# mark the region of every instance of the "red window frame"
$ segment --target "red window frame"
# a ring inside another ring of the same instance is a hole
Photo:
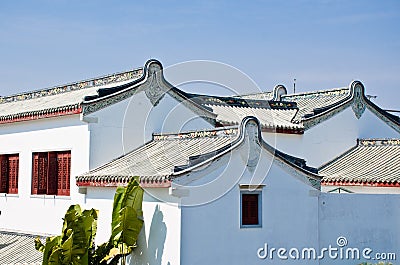
[[[19,154],[3,154],[5,155],[0,155],[0,193],[14,194],[18,194],[18,190],[19,168]]]
[[[40,194],[70,196],[70,180],[71,158],[71,151],[55,151],[53,152],[37,152],[33,153],[32,165],[32,194]]]

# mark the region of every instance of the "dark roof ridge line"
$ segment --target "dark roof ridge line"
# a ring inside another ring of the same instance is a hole
[[[341,154],[337,156],[329,161],[323,164],[319,167],[318,166],[318,171],[321,171],[329,166],[338,160],[348,155],[353,152],[359,147],[358,142],[359,139],[357,139],[356,145],[352,146],[352,147]]]
[[[388,122],[389,126],[398,132],[400,132],[400,118],[385,111],[376,105],[366,97],[365,92],[365,88],[361,81],[355,80],[350,83],[349,88],[349,95],[338,103],[337,106],[325,110],[311,117],[303,119],[301,121],[306,129],[308,129],[335,115],[340,112],[344,109],[354,104],[355,100],[359,100],[372,112],[380,119],[385,122]],[[356,95],[356,88],[359,87],[360,95]],[[363,114],[361,112],[360,116]]]
[[[148,80],[149,75],[148,66],[149,65],[154,62],[159,64],[161,67],[161,63],[155,60],[149,60],[148,62],[147,60],[145,67],[143,67],[143,71],[141,76],[138,78],[124,84],[108,88],[101,88],[97,90],[97,95],[91,96],[85,96],[83,100],[82,104],[86,105],[107,99],[123,93],[132,89],[133,89],[133,86],[137,86],[144,83]]]
[[[245,138],[246,128],[247,124],[252,121],[257,124],[258,135],[258,139],[260,143],[273,157],[278,159],[285,164],[297,170],[314,180],[320,181],[322,179],[319,175],[304,169],[293,163],[287,160],[282,154],[282,152],[273,147],[264,141],[262,137],[261,130],[261,125],[259,121],[256,117],[252,116],[248,116],[243,119],[239,128],[239,133],[236,139],[226,147],[221,148],[223,151],[202,161],[180,171],[174,172],[170,175],[172,178],[176,178],[180,175],[182,175],[191,171],[198,167],[200,167],[222,156],[242,144]]]
[[[357,86],[361,86],[361,101],[366,104],[366,108],[367,108],[372,112],[380,119],[385,122],[388,122],[390,127],[391,127],[395,130],[400,133],[400,117],[399,117],[388,112],[384,110],[378,106],[366,97],[365,90],[365,88],[362,82],[355,80],[350,84],[350,88],[352,93],[352,100],[354,100],[355,96],[355,90]]]
[[[311,121],[318,118],[322,117],[326,114],[331,113],[336,114],[336,113],[332,111],[339,109],[341,107],[347,107],[347,103],[350,106],[353,99],[352,94],[350,93],[343,99],[335,103],[333,103],[329,105],[322,108],[317,108],[313,110],[322,110],[321,112],[314,115],[310,117],[304,118],[300,121],[306,129],[307,129],[313,126],[308,127],[306,124]],[[294,123],[295,115],[292,120],[293,124]]]
[[[241,124],[238,128],[238,133],[235,140],[226,146],[212,152],[202,154],[203,157],[207,157],[208,158],[198,163],[193,164],[179,171],[174,172],[169,176],[172,178],[176,178],[180,175],[190,172],[195,169],[215,160],[216,159],[220,157],[239,146],[241,144],[242,144],[245,138],[245,126],[247,123],[249,119],[246,119],[250,117],[247,117],[243,119]],[[257,120],[258,123],[258,121],[256,118],[252,117],[252,118]],[[210,154],[214,154],[215,155],[211,156],[210,155]],[[189,158],[189,163],[190,161],[190,156]]]
[[[137,73],[143,70],[143,66],[135,69],[118,72],[113,73],[100,76],[67,83],[29,91],[13,94],[5,96],[0,96],[0,104],[5,103],[25,100],[34,98],[54,95],[68,92],[73,91],[85,89],[93,87],[98,87],[110,84],[126,81],[133,78],[125,78],[125,80],[113,80],[108,82],[96,84],[96,82],[104,81],[109,78],[126,75],[132,72],[132,77]],[[88,83],[85,85],[83,84]]]
[[[283,154],[283,153],[271,146],[262,139],[261,126],[257,118],[249,116],[243,119],[239,128],[238,129],[239,131],[234,140],[228,144],[225,145],[216,150],[196,156],[190,156],[187,165],[176,165],[175,167],[176,171],[162,177],[156,176],[150,177],[154,179],[163,179],[172,182],[174,178],[177,178],[217,159],[238,147],[245,141],[246,136],[247,124],[254,121],[257,125],[257,130],[258,134],[257,138],[263,148],[278,161],[278,165],[282,167],[282,163],[285,167],[290,167],[295,173],[295,178],[298,178],[299,175],[303,178],[300,180],[313,187],[316,185],[311,182],[315,181],[319,182],[322,178],[317,174],[303,168],[288,160]],[[115,161],[126,156],[127,156],[154,141],[149,141],[141,146],[109,162],[76,177],[78,182],[80,182],[79,178],[84,176],[87,173],[101,170],[111,164]],[[126,178],[130,176],[116,176],[117,178]],[[282,170],[287,170],[284,166]],[[308,178],[308,182],[304,181]]]
[[[398,138],[360,138],[362,139],[357,139],[357,146],[363,147],[372,146],[400,146],[400,139]]]
[[[254,92],[249,93],[240,95],[235,95],[231,97],[240,98],[250,96],[270,94],[272,95],[272,98],[270,99],[258,99],[261,100],[266,100],[279,101],[281,96],[287,95],[287,91],[286,87],[282,84],[278,84],[277,86],[276,84],[272,91],[268,91]],[[247,100],[246,97],[245,99]],[[280,93],[281,91],[281,95]]]
[[[239,128],[239,126],[237,126],[233,125],[233,126],[220,127],[208,129],[198,130],[193,130],[175,133],[153,133],[152,136],[152,140],[156,140],[155,141],[167,139],[171,137],[173,138],[175,137],[179,137],[185,135],[189,135],[194,134],[198,137],[220,136],[222,136],[223,135],[218,134],[219,131],[225,132],[225,136],[236,134]],[[208,134],[206,133],[211,133],[213,132],[217,132],[218,133],[214,135]],[[236,132],[232,132],[232,133],[228,132],[226,132],[230,130],[236,130]]]
[[[385,122],[389,122],[389,126],[396,130],[396,131],[400,133],[400,117],[392,114],[387,111],[382,109],[374,103],[371,101],[363,94],[363,98],[366,103],[366,107],[377,116],[382,120]]]
[[[292,94],[281,95],[285,98],[292,97],[303,96],[307,95],[320,94],[326,94],[330,92],[338,91],[343,90],[347,90],[350,88],[348,87],[341,87],[337,88],[333,88],[324,90],[319,90],[309,91]]]
[[[205,108],[194,102],[187,96],[187,93],[182,91],[174,86],[165,79],[161,62],[155,59],[149,59],[143,68],[142,76],[127,83],[117,86],[109,88],[102,88],[97,91],[97,95],[85,97],[83,103],[82,101],[84,115],[94,112],[102,108],[106,107],[107,103],[103,106],[90,106],[100,103],[104,101],[113,99],[118,102],[132,96],[137,88],[149,81],[151,76],[157,79],[156,82],[162,82],[168,89],[163,91],[164,94],[169,94],[177,100],[185,104],[189,104],[189,108],[205,119],[215,119],[216,115]],[[144,90],[149,89],[146,86]]]
[[[185,93],[188,98],[193,101],[198,101],[200,106],[207,107],[204,105],[213,105],[235,107],[242,108],[267,109],[272,109],[270,110],[278,109],[282,109],[286,110],[287,109],[291,110],[292,109],[298,109],[296,102],[292,101],[286,101],[276,100],[275,98],[271,99],[260,99],[244,98],[232,96],[219,96],[200,94],[189,93]]]

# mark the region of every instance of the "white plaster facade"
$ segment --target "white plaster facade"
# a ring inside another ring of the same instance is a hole
[[[335,242],[339,236],[345,236],[354,247],[370,247],[380,251],[397,251],[400,247],[400,231],[397,227],[400,220],[399,197],[395,195],[375,195],[371,196],[323,194],[307,182],[307,174],[276,159],[262,146],[260,138],[256,144],[247,138],[241,144],[193,171],[180,175],[172,187],[156,188],[147,188],[143,204],[145,224],[130,264],[302,264],[357,264],[352,260],[305,260],[258,258],[258,252],[267,242],[278,248],[312,248],[319,249]],[[107,240],[110,233],[111,211],[115,187],[94,187],[78,188],[73,177],[88,171],[120,156],[142,145],[150,140],[153,133],[206,129],[211,129],[212,125],[176,98],[172,91],[164,92],[162,97],[155,105],[146,93],[145,80],[132,96],[85,115],[79,114],[2,124],[0,128],[1,154],[19,153],[20,157],[18,195],[0,194],[0,229],[21,231],[33,233],[60,234],[63,215],[70,204],[80,203],[83,208],[97,208],[100,212],[96,242],[101,243]],[[357,138],[399,138],[399,133],[380,119],[367,108],[358,120],[350,106],[344,110],[300,134],[272,134],[264,131],[261,136],[272,145],[276,141],[276,148],[288,154],[306,159],[309,165],[318,166],[334,158],[353,146]],[[32,152],[71,150],[71,185],[70,196],[31,195]],[[241,186],[256,183],[261,189],[261,223],[259,227],[244,228],[240,226],[240,202]],[[187,192],[178,185],[200,187]],[[195,204],[205,193],[211,199]],[[393,188],[382,192],[397,193],[397,189]],[[215,183],[212,189],[206,190],[209,183]],[[256,164],[252,164],[254,154],[256,154]]]
[[[0,227],[3,229],[10,229],[30,232],[54,234],[59,232],[62,226],[61,219],[70,205],[79,202],[82,196],[78,192],[78,188],[75,184],[74,178],[71,178],[71,185],[70,196],[38,195],[31,195],[32,161],[32,152],[39,152],[71,150],[71,175],[75,175],[85,171],[89,170],[89,146],[90,136],[87,125],[79,120],[79,114],[71,117],[52,118],[30,122],[26,122],[4,125],[0,125],[0,132],[1,153],[5,154],[18,153],[20,161],[18,191],[17,195],[4,193],[0,195],[1,201]]]
[[[271,145],[275,141],[277,149],[289,154],[306,159],[308,165],[314,167],[318,167],[343,153],[355,145],[357,139],[366,138],[398,138],[400,134],[391,127],[376,116],[368,108],[358,120],[350,106],[329,119],[324,121],[305,131],[302,135],[276,133],[276,140],[268,140],[271,136],[266,135],[269,133],[263,133],[264,136]]]

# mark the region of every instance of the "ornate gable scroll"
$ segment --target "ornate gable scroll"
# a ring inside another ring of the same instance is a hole
[[[354,113],[358,120],[361,117],[364,112],[366,108],[366,106],[363,100],[363,88],[361,84],[359,83],[355,83],[353,86],[353,100],[352,109]]]
[[[164,96],[165,92],[161,87],[158,81],[159,75],[162,75],[161,71],[161,67],[157,64],[151,64],[149,68],[149,78],[148,83],[145,89],[145,93],[147,97],[150,101],[151,103],[154,107],[158,105],[158,104]]]

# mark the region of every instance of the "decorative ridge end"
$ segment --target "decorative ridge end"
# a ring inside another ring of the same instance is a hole
[[[150,59],[148,60],[147,60],[144,67],[145,71],[148,74],[152,74],[156,71],[161,71],[163,70],[163,66],[161,62],[159,60],[155,59]]]
[[[260,122],[256,117],[252,116],[247,116],[243,118],[240,125],[241,135],[245,135],[244,134],[247,129],[248,131],[250,127],[255,126],[257,127],[256,130],[258,141],[261,142],[262,140],[261,129],[262,127]],[[252,131],[254,130],[252,129],[251,129]],[[254,125],[251,125],[252,124]]]
[[[279,84],[275,86],[273,90],[273,100],[279,101],[281,100],[281,96],[283,95],[287,95],[287,90],[285,86],[281,84]]]
[[[354,98],[360,96],[365,99],[366,98],[365,93],[365,88],[362,82],[358,80],[353,80],[349,85],[349,87],[348,87],[350,95]],[[359,94],[359,95],[357,94],[358,92]]]
[[[258,119],[254,116],[247,116],[243,118],[241,122],[241,127],[245,127],[249,121],[254,121],[257,125],[258,126],[260,127],[260,123]]]
[[[354,80],[349,84],[349,88],[351,92],[355,92],[354,91],[357,86],[359,86],[361,90],[363,93],[364,95],[365,89],[365,88],[362,82],[358,80]]]
[[[366,98],[364,85],[360,82],[361,81],[355,80],[351,82],[349,86],[351,98],[353,99],[352,108],[354,113],[358,120],[361,117],[364,112],[366,108],[365,100]]]
[[[154,58],[150,58],[152,59],[148,59],[145,64],[145,67],[149,67],[150,65],[154,63],[160,65],[162,68],[162,63],[158,60]]]

